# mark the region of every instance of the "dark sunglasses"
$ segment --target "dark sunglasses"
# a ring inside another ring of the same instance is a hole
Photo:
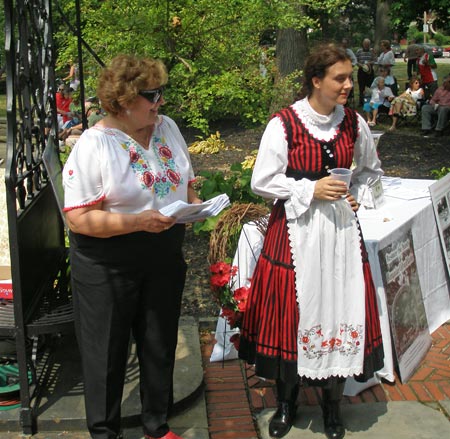
[[[149,102],[154,103],[158,103],[162,98],[164,90],[164,87],[161,87],[157,89],[147,90],[142,90],[138,92],[138,94],[148,100]]]

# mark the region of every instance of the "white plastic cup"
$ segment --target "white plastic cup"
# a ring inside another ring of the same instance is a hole
[[[348,189],[350,185],[352,173],[352,170],[345,168],[333,168],[335,169],[331,169],[330,174],[331,178],[338,180],[343,181],[346,183]]]

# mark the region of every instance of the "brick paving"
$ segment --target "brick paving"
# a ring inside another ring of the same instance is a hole
[[[209,360],[215,340],[213,332],[201,332],[201,346],[204,371],[205,389],[210,439],[259,439],[254,416],[266,408],[276,408],[276,402],[274,382],[259,379],[255,376],[252,368],[237,360],[211,363]],[[376,402],[414,401],[426,403],[450,400],[450,322],[446,323],[432,334],[432,347],[418,369],[408,382],[403,385],[397,377],[395,383],[384,382],[368,389],[353,397],[344,397],[343,404],[356,404]],[[320,400],[319,391],[313,387],[300,388],[299,405],[318,405]]]

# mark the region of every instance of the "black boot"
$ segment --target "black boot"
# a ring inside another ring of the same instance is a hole
[[[299,390],[299,386],[298,381],[292,384],[286,383],[280,380],[277,380],[277,391],[278,407],[269,424],[269,433],[271,437],[280,438],[284,437],[290,430],[295,420],[296,408],[296,402]]]
[[[271,437],[280,438],[284,437],[290,430],[293,424],[295,416],[295,407],[293,410],[291,402],[282,401],[278,403],[278,408],[271,420],[269,424],[269,433]]]
[[[325,433],[328,439],[342,439],[345,435],[345,430],[341,416],[340,408],[340,404],[343,392],[345,382],[339,382],[336,378],[331,378],[329,385],[328,385],[322,389],[322,405]]]

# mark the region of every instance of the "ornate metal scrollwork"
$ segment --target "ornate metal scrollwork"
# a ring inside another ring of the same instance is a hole
[[[21,1],[5,0],[6,43],[5,48],[7,62],[6,75],[8,100],[7,105],[7,120],[8,132],[7,137],[8,153],[6,167],[7,186],[10,192],[14,188],[17,200],[18,214],[25,209],[27,204],[43,186],[49,183],[47,174],[42,161],[42,156],[48,137],[53,136],[54,144],[58,146],[57,137],[57,125],[55,95],[55,79],[54,75],[55,57],[52,33],[51,5],[49,0],[39,1],[35,0]]]

